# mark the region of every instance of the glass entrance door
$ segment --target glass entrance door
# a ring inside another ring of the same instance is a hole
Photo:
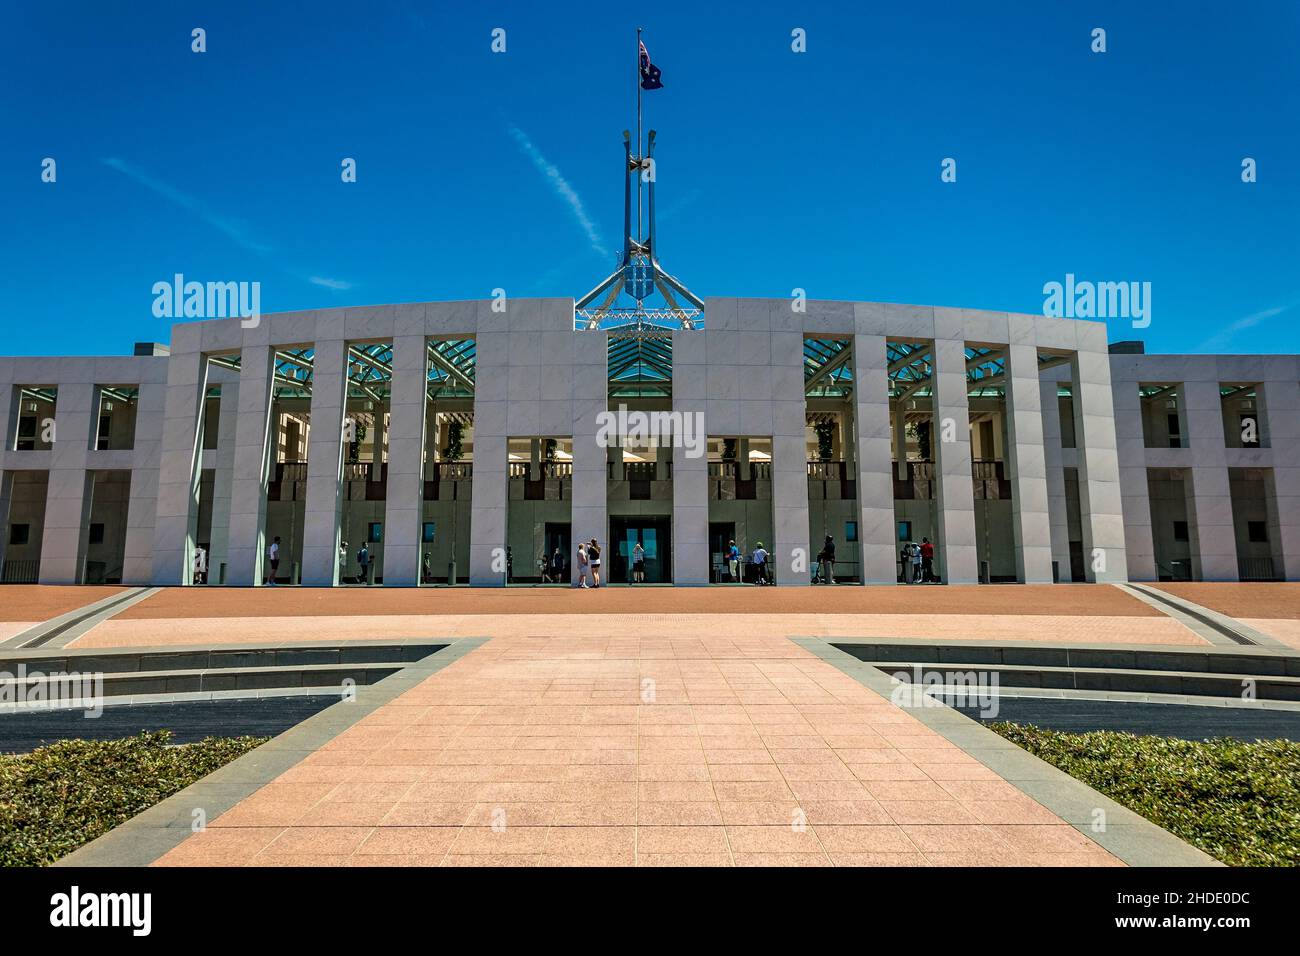
[[[611,540],[615,545],[609,581],[613,583],[665,583],[671,581],[671,518],[664,516],[611,517]],[[639,542],[644,552],[644,572],[641,581],[633,582],[635,547]]]

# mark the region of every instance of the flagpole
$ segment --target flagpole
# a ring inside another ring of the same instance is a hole
[[[642,151],[642,119],[643,115],[641,73],[641,41],[642,27],[637,27],[637,58],[636,81],[637,103],[637,133],[638,137],[637,154],[638,166],[643,162]],[[637,242],[641,242],[642,234],[642,176],[638,168],[637,179],[638,223]]]

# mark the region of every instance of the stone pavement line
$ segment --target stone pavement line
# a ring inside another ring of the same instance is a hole
[[[1287,645],[1235,618],[1198,604],[1184,597],[1142,584],[1126,584],[1121,589],[1131,593],[1174,618],[1182,621],[1209,639],[1207,632],[1218,632],[1223,638],[1234,643],[1270,647],[1286,647]]]
[[[944,703],[934,700],[930,706],[906,708],[911,714],[1024,793],[1129,866],[1222,866],[1218,861],[1128,809],[1026,751]],[[896,686],[894,679],[878,667],[868,664],[818,638],[792,638],[795,642],[887,699]],[[1104,813],[1105,829],[1094,830],[1098,809]],[[960,668],[960,664],[939,664],[930,666]]]
[[[264,642],[269,633],[281,640],[316,641],[323,631],[345,630],[379,640],[419,633],[435,633],[445,637],[478,636],[489,630],[493,637],[530,637],[541,634],[602,639],[611,634],[670,636],[686,633],[714,633],[738,629],[751,635],[782,639],[791,634],[831,637],[925,638],[1040,641],[1046,634],[1059,641],[1203,646],[1206,641],[1177,621],[1153,609],[1150,617],[1034,615],[882,614],[787,614],[681,613],[648,606],[641,613],[506,613],[494,615],[448,613],[399,615],[225,617],[119,618],[103,623],[75,643],[78,648],[123,648],[135,645]]]
[[[65,646],[100,623],[112,617],[158,592],[158,588],[138,587],[128,589],[71,610],[45,621],[40,622],[0,643],[0,647],[9,648],[39,647],[43,646],[56,647]]]
[[[157,860],[160,865],[828,865],[1121,865],[1120,860],[948,739],[820,656],[822,650],[733,628],[671,637],[495,637],[359,720]]]
[[[355,700],[336,703],[128,821],[56,862],[54,866],[146,866],[191,837],[195,810],[201,808],[209,824],[244,799],[258,791],[343,732],[438,671],[452,664],[484,642],[486,638],[452,640],[430,639],[447,646],[375,684],[358,686]]]

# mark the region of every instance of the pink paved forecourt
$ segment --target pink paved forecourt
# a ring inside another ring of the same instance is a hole
[[[1123,865],[1089,838],[903,710],[788,640],[736,630],[680,638],[497,636],[361,720],[158,859],[157,865],[1099,865]]]

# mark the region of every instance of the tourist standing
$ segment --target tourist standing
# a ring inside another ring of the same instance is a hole
[[[768,584],[767,573],[768,553],[764,548],[760,540],[752,554],[752,562],[755,566],[755,585],[764,585]]]
[[[267,584],[270,586],[276,586],[276,581],[279,561],[280,547],[280,537],[276,536],[271,544],[267,549],[267,557],[270,569]]]
[[[364,541],[357,555],[359,567],[358,583],[366,585],[370,584],[369,571],[371,560],[367,544]]]
[[[823,584],[834,585],[835,544],[832,535],[826,535],[825,541],[819,556],[819,560],[821,567],[821,580]]]
[[[644,583],[645,557],[645,549],[639,539],[633,547],[632,556],[632,573],[633,582],[638,583]]]
[[[590,565],[593,583],[593,587],[598,588],[600,586],[601,550],[596,538],[593,537],[589,543],[588,548],[588,557]]]
[[[929,583],[935,581],[934,568],[933,566],[935,550],[933,545],[929,542],[928,538],[924,537],[920,548],[922,582]]]
[[[587,551],[587,547],[585,543],[579,543],[577,550],[578,587],[584,589],[588,589],[587,578],[589,563],[589,559]]]
[[[727,556],[728,570],[730,578],[733,583],[741,581],[740,574],[741,552],[734,540],[730,540],[727,552]]]

